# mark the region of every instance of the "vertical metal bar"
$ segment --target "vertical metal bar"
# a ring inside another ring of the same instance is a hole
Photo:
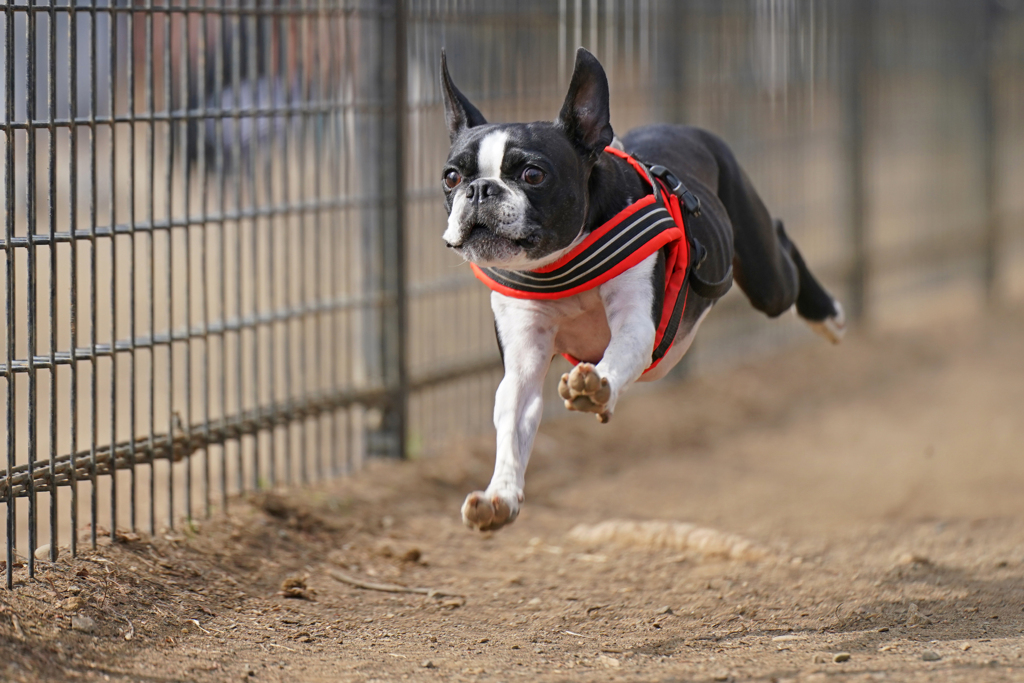
[[[57,301],[58,267],[56,235],[56,145],[57,129],[51,126],[48,137],[48,210],[50,245],[49,282],[50,353],[49,436],[50,453],[49,464],[50,493],[49,498],[49,529],[50,562],[56,562],[59,541],[57,512],[59,499],[58,488],[55,484],[57,449],[57,387],[58,383],[56,359],[57,347]],[[52,124],[56,117],[56,83],[57,79],[56,64],[56,2],[50,0],[48,16],[48,123]]]
[[[117,225],[116,140],[115,109],[115,70],[117,66],[117,41],[115,24],[116,16],[113,10],[115,0],[108,0],[108,42],[109,58],[107,78],[107,94],[108,112],[110,116],[110,138],[108,154],[109,212],[109,223],[112,227]],[[118,269],[117,246],[117,238],[112,229],[110,240],[111,265],[110,270],[110,341],[112,349],[117,349],[115,343],[117,336],[117,275]],[[117,444],[117,352],[114,350],[110,358],[111,365],[110,376],[110,444]],[[111,460],[110,485],[110,533],[112,541],[116,539],[118,501],[117,484],[117,476],[112,456]]]
[[[395,277],[392,284],[396,298],[394,313],[395,319],[393,343],[396,348],[396,395],[397,405],[393,408],[397,414],[397,456],[403,458],[407,457],[409,384],[407,358],[407,320],[408,316],[406,242],[406,228],[407,162],[406,157],[408,114],[407,4],[405,0],[397,0],[396,6],[395,67],[395,115],[394,146],[395,164],[398,171],[395,176],[394,231],[393,273]]]
[[[381,246],[382,250],[381,288],[386,298],[382,312],[382,372],[389,396],[378,441],[374,448],[378,454],[401,458],[405,456],[408,407],[408,385],[405,334],[407,310],[406,288],[405,227],[406,170],[405,147],[407,108],[406,0],[391,0],[391,16],[382,16],[385,34],[393,40],[394,52],[382,54],[383,91],[393,104],[382,117],[380,151],[382,157],[380,187]]]
[[[341,96],[343,103],[342,132],[346,154],[339,155],[338,162],[342,187],[346,198],[353,199],[354,175],[349,163],[357,143],[352,134],[355,127],[347,125],[349,117],[355,122],[355,100],[357,92],[355,69],[362,62],[358,61],[355,30],[357,23],[344,17],[341,22],[341,32],[339,43],[344,51],[342,62],[344,84]],[[353,213],[361,220],[364,212],[369,208],[364,203],[357,211],[351,208],[343,211],[340,224],[342,249],[336,256],[349,275],[345,292],[363,293],[358,278],[358,269],[352,268],[345,260],[345,246],[353,241]],[[353,321],[357,314],[362,314],[358,308],[347,312],[345,319],[348,325],[346,364],[350,384],[358,375],[356,366],[361,362],[354,350],[361,349],[360,329]],[[363,433],[362,415],[356,410],[348,409],[346,424],[349,438],[347,447],[345,472],[350,472],[357,457],[357,440]],[[365,438],[361,446],[365,449]]]
[[[251,367],[252,373],[252,394],[254,398],[254,414],[258,414],[261,399],[260,362],[260,330],[259,313],[260,297],[259,258],[259,218],[257,214],[260,207],[258,200],[256,155],[259,145],[259,130],[260,118],[257,112],[260,106],[260,80],[258,70],[258,56],[260,41],[260,21],[254,11],[248,15],[249,30],[246,41],[247,72],[252,93],[246,115],[250,126],[251,136],[245,153],[247,158],[248,202],[254,213],[250,223],[250,252],[253,324],[251,325],[252,339]],[[256,490],[262,489],[260,478],[260,449],[261,430],[256,428],[253,440],[252,488]],[[251,0],[253,10],[258,10],[260,0]]]
[[[321,229],[323,205],[321,177],[322,146],[317,138],[313,142],[313,160],[314,175],[313,202],[315,206],[313,233],[313,279],[314,283],[313,346],[312,357],[317,365],[330,362],[321,354],[322,314],[323,293],[321,272],[322,254],[322,233]],[[296,68],[304,79],[301,85],[302,102],[308,104],[314,102],[319,106],[323,104],[324,98],[322,71],[319,59],[322,45],[315,33],[311,41],[309,6],[307,0],[303,0],[302,36],[298,49],[302,51]],[[331,471],[325,466],[322,448],[322,431],[324,416],[318,414],[314,420],[313,431],[314,442],[312,450],[316,458],[316,477],[322,480]],[[309,144],[309,125],[312,114],[302,114],[302,130],[297,143],[300,150],[305,151]],[[315,391],[322,395],[324,391],[324,381],[320,372],[315,372]],[[323,113],[318,113],[313,132],[314,136],[322,135]],[[310,71],[307,75],[307,63]]]
[[[90,272],[90,351],[89,355],[91,368],[90,387],[90,404],[91,422],[90,445],[90,515],[91,519],[90,538],[93,549],[97,546],[98,494],[97,459],[98,429],[98,382],[97,333],[98,322],[97,306],[98,302],[97,231],[97,176],[96,161],[97,151],[96,128],[97,92],[98,88],[96,43],[97,39],[97,13],[95,3],[87,8],[90,19],[90,44],[89,65],[90,105],[88,125],[89,135],[89,165],[90,187],[89,212]]]
[[[200,28],[197,71],[199,75],[198,92],[198,109],[202,115],[198,120],[197,128],[197,167],[201,175],[200,185],[201,191],[201,238],[200,258],[201,280],[201,304],[203,351],[202,380],[204,435],[208,445],[210,443],[211,429],[211,383],[209,377],[210,371],[209,306],[210,293],[208,271],[208,253],[209,189],[208,191],[209,173],[206,155],[206,126],[209,114],[207,107],[207,36],[209,28],[209,15],[204,13],[200,15]],[[209,518],[212,514],[210,496],[211,479],[210,472],[211,446],[207,445],[203,458],[203,503],[204,517]]]
[[[634,60],[635,56],[634,45],[634,21],[635,17],[634,0],[624,0],[624,52],[625,70],[628,75],[628,78],[632,79],[636,77],[634,70]]]
[[[145,85],[146,108],[148,119],[148,134],[146,155],[147,173],[147,219],[150,225],[154,225],[155,215],[155,139],[156,135],[155,110],[154,21],[153,0],[146,0],[145,9],[146,28],[145,43],[146,64]],[[150,230],[148,238],[148,267],[149,271],[148,296],[149,336],[151,341],[156,339],[155,308],[155,290],[156,272],[155,247],[156,231]],[[150,347],[149,392],[148,447],[152,453],[155,448],[155,415],[157,348],[154,343]],[[150,535],[156,534],[156,460],[150,459],[148,489]]]
[[[273,110],[287,105],[290,94],[287,90],[287,81],[282,73],[275,74],[274,54],[275,49],[283,62],[286,48],[282,28],[285,17],[263,17],[260,23],[261,30],[270,29],[257,43],[267,47],[263,48],[267,104]],[[274,204],[274,167],[275,159],[281,170],[281,204],[287,206],[288,181],[287,131],[281,136],[278,131],[279,113],[270,116],[268,127],[269,133],[267,145],[263,151],[265,194]],[[286,212],[282,219],[271,216],[266,219],[267,248],[266,252],[266,271],[267,299],[270,310],[275,310],[277,290],[274,265],[276,236],[279,231],[284,238],[284,248],[287,255],[289,240],[288,221],[290,217]],[[268,363],[267,380],[269,402],[272,406],[276,402],[275,361],[275,337],[280,324],[272,318],[268,323],[267,358]],[[272,424],[269,428],[269,441],[267,449],[268,471],[268,482],[271,487],[276,484],[276,441],[278,429]],[[285,307],[290,307],[290,293],[288,285],[288,261],[286,255],[285,264],[282,303]],[[285,461],[289,461],[291,430],[290,423],[282,426],[285,444],[283,455]],[[285,358],[290,359],[291,355],[288,351],[288,337],[292,323],[286,320],[283,324],[285,335]],[[284,102],[277,102],[277,79],[281,78]],[[284,229],[279,229],[278,221],[284,223]],[[287,400],[291,401],[291,395],[286,393]],[[257,326],[256,335],[261,330]],[[301,268],[298,277],[302,277]]]
[[[600,48],[598,39],[599,33],[598,19],[599,15],[598,4],[598,0],[590,0],[589,5],[589,18],[590,22],[589,31],[589,49],[595,52],[599,52]]]
[[[849,28],[847,66],[843,81],[843,100],[845,131],[845,152],[849,191],[848,220],[853,257],[849,279],[851,319],[862,320],[867,314],[867,293],[869,270],[869,249],[866,222],[866,190],[864,160],[864,93],[863,82],[866,77],[867,51],[870,45],[869,36],[874,0],[862,3],[846,2],[847,20]]]
[[[129,287],[129,356],[130,360],[129,381],[129,401],[130,405],[129,428],[129,461],[130,465],[129,480],[129,523],[132,531],[137,530],[137,475],[136,471],[137,397],[136,381],[137,373],[137,351],[136,346],[137,326],[136,243],[135,185],[136,175],[135,122],[137,117],[135,97],[135,12],[127,12],[127,37],[128,47],[126,76],[127,86],[127,97],[129,176],[127,185],[128,207],[129,253],[128,275]]]
[[[184,232],[184,305],[185,315],[184,328],[188,337],[184,343],[185,408],[181,426],[186,440],[191,438],[190,427],[192,420],[192,357],[191,320],[192,316],[191,303],[192,296],[191,287],[192,274],[191,241],[192,228],[191,205],[190,162],[188,153],[189,135],[189,127],[188,118],[178,123],[181,146],[179,160],[182,173],[182,215],[185,221]],[[181,112],[189,114],[190,53],[188,0],[182,0],[181,29],[180,83]],[[184,460],[185,476],[185,518],[191,523],[193,515],[192,490],[192,458],[186,456]],[[169,329],[174,330],[172,320]]]
[[[995,43],[997,26],[995,13],[1000,10],[992,0],[985,0],[982,11],[983,31],[983,43],[979,72],[976,79],[979,91],[981,147],[982,221],[984,231],[983,284],[989,305],[999,302],[999,257],[1002,241],[999,210],[998,210],[1000,177],[997,171],[997,122],[993,79],[994,75]]]
[[[568,79],[565,74],[565,66],[567,59],[567,53],[568,49],[567,42],[568,30],[567,7],[567,0],[559,0],[558,11],[559,20],[558,39],[558,57],[557,66],[558,86],[561,91]]]
[[[239,215],[242,211],[242,160],[240,103],[241,95],[241,50],[242,32],[241,19],[239,13],[233,13],[231,17],[232,23],[232,53],[231,57],[233,105],[232,117],[233,127],[232,171],[235,179],[235,210]],[[239,217],[235,222],[235,309],[239,324],[236,339],[235,367],[236,371],[236,401],[239,416],[245,414],[243,373],[244,329],[240,322],[244,319],[242,290],[243,286],[243,240],[241,232],[242,221]],[[244,492],[244,451],[242,439],[239,435],[237,447],[237,489]],[[235,0],[234,7],[241,10],[242,0]]]
[[[572,48],[573,53],[574,51],[583,44],[583,7],[582,0],[574,0],[574,32],[573,34],[574,38]]]
[[[5,244],[7,287],[5,304],[7,329],[6,361],[8,369],[13,368],[15,348],[15,283],[15,249],[13,244],[16,209],[15,205],[14,166],[16,136],[9,126],[6,131],[5,186]],[[9,123],[14,120],[14,98],[15,84],[14,73],[15,13],[13,4],[9,3],[5,7],[5,120]],[[16,432],[15,426],[16,374],[9,371],[7,377],[7,474],[6,483],[7,491],[13,491],[12,474],[16,466]],[[13,588],[13,574],[16,540],[16,501],[10,494],[6,506],[7,531],[6,558],[6,584],[8,589]]]
[[[228,40],[228,24],[223,13],[225,6],[225,0],[219,0],[216,9],[222,12],[217,19],[220,39],[215,49],[214,78],[214,90],[218,105],[214,131],[216,148],[215,163],[216,176],[219,180],[219,213],[223,217],[226,211],[227,176],[224,157],[226,142],[224,138],[224,120],[226,112],[224,105],[224,58],[225,46]],[[220,317],[225,322],[228,318],[228,301],[226,285],[227,253],[226,222],[221,220],[219,224],[219,275]],[[220,391],[221,421],[228,415],[227,390],[228,376],[227,331],[222,328],[219,338]],[[226,511],[228,502],[228,470],[227,441],[221,447],[221,468],[220,475],[222,511]],[[237,118],[234,122],[237,127]]]
[[[72,556],[77,556],[78,518],[77,454],[78,448],[78,364],[74,351],[78,345],[78,239],[72,239],[70,246],[70,307],[69,316],[72,356],[70,367],[70,424],[71,514],[70,544]],[[77,62],[78,44],[77,21],[78,13],[73,3],[70,7],[68,36],[69,40],[69,116],[71,121],[69,155],[69,230],[72,235],[76,235],[78,211],[77,201],[78,181],[78,115]]]
[[[606,15],[605,38],[606,44],[605,53],[603,57],[607,64],[612,65],[616,64],[616,5],[619,0],[605,0],[606,4]],[[675,7],[679,4],[672,2],[670,6]],[[676,23],[675,26],[680,26]]]
[[[38,398],[37,371],[34,358],[37,352],[37,310],[38,302],[37,279],[37,251],[34,237],[37,229],[36,181],[37,177],[36,121],[37,73],[36,33],[37,27],[35,5],[36,0],[29,0],[29,11],[27,17],[27,47],[28,51],[26,95],[27,141],[26,185],[27,249],[27,322],[28,346],[27,350],[28,368],[28,431],[27,436],[28,456],[28,535],[29,539],[28,558],[28,572],[31,579],[35,573],[35,550],[38,546],[37,533],[37,506],[34,471],[38,446]]]
[[[331,100],[332,108],[330,113],[331,129],[334,135],[333,146],[333,182],[331,187],[332,195],[336,199],[344,196],[343,172],[342,161],[344,157],[344,111],[345,75],[342,70],[344,63],[341,57],[345,44],[343,31],[346,19],[343,14],[328,18],[327,25],[330,82],[334,90]],[[344,207],[331,210],[329,250],[330,293],[334,299],[341,296],[337,255],[342,236]],[[337,411],[332,413],[333,429],[332,464],[335,475],[342,470],[342,457],[343,429],[352,410],[348,409],[340,416]],[[338,354],[348,354],[349,346],[342,343],[340,320],[347,314],[343,311],[335,310],[330,313],[331,329],[331,349],[339,349]],[[337,391],[341,386],[340,372],[344,362],[332,355],[333,362],[331,376],[331,389]],[[346,447],[345,456],[350,451]],[[325,0],[321,0],[322,8]]]
[[[167,349],[166,391],[167,399],[166,411],[167,419],[166,445],[169,454],[173,453],[173,440],[177,422],[174,410],[174,346],[173,337],[170,333],[174,325],[174,283],[173,270],[174,241],[173,227],[166,230],[167,240],[165,281],[167,289],[166,296],[167,327],[169,334]],[[163,76],[164,108],[168,115],[174,112],[172,84],[172,45],[174,12],[172,11],[172,0],[166,0],[168,10],[165,14],[163,48]],[[167,130],[167,144],[165,184],[165,218],[170,224],[174,215],[174,195],[173,172],[175,160],[175,151],[173,143],[173,122],[169,122]],[[175,524],[174,505],[175,488],[174,477],[174,460],[171,456],[167,460],[167,527],[173,529]]]
[[[300,398],[306,401],[309,397],[306,358],[306,316],[303,315],[289,325],[285,337],[285,356],[290,362],[293,357],[290,337],[294,331],[296,335],[295,346],[298,351],[296,360],[298,365],[297,372]],[[299,213],[295,232],[297,244],[296,248],[299,266],[297,272],[299,304],[303,306],[308,303],[306,283],[308,278],[306,262],[305,216]],[[295,427],[300,443],[296,456],[299,460],[299,481],[304,484],[309,483],[308,459],[306,436],[307,418]],[[289,197],[287,176],[283,180],[283,193],[282,199],[286,205]],[[285,134],[281,151],[283,158],[288,159],[287,133]],[[290,240],[286,239],[285,244],[286,263],[290,264]],[[289,385],[287,392],[291,405],[293,395]],[[282,30],[282,57],[284,54],[284,36],[286,32]],[[291,430],[286,430],[291,441]],[[290,23],[290,27],[294,29],[294,23]]]

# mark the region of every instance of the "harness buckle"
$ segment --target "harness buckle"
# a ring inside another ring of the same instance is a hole
[[[680,179],[665,167],[660,165],[652,165],[648,167],[651,174],[665,182],[672,194],[679,198],[687,212],[695,217],[701,216],[701,204],[700,199],[687,189]]]

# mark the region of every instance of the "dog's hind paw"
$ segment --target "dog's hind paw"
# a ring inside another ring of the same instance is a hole
[[[833,305],[836,311],[835,315],[826,318],[820,321],[815,321],[807,320],[805,321],[811,329],[834,344],[839,344],[846,332],[846,322],[844,310],[838,301],[833,300]]]
[[[579,363],[568,373],[562,375],[558,388],[559,394],[564,401],[567,409],[576,411],[596,413],[599,421],[605,423],[610,419],[611,413],[607,408],[612,396],[612,388],[607,379],[601,377],[594,365],[587,363]]]
[[[509,495],[502,493],[493,493],[476,491],[468,495],[461,509],[463,521],[467,527],[481,531],[488,531],[497,529],[514,521],[518,515],[523,495],[513,493]]]

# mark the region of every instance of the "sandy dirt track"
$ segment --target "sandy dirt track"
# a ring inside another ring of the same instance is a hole
[[[465,493],[487,483],[493,454],[489,442],[468,443],[441,457],[408,464],[378,463],[349,480],[311,491],[292,491],[238,502],[232,515],[152,539],[125,533],[121,542],[49,568],[11,593],[0,593],[0,670],[5,680],[260,681],[784,681],[939,681],[1024,680],[1024,310],[892,334],[855,335],[840,347],[811,344],[733,370],[626,397],[610,424],[602,427],[586,415],[545,424],[529,472],[524,512],[511,528],[483,536],[463,529],[456,513]],[[728,558],[683,546],[661,549],[572,540],[572,527],[611,519],[680,521],[744,538],[763,555]],[[391,593],[354,587],[331,577],[337,571],[366,582],[430,588],[445,594]],[[282,582],[302,597],[283,597]]]

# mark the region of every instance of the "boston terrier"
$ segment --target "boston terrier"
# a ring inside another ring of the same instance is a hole
[[[595,413],[601,423],[611,418],[621,395],[632,382],[659,380],[683,358],[705,316],[734,279],[754,307],[773,318],[791,309],[835,344],[846,330],[842,306],[814,278],[780,221],[774,220],[725,142],[705,130],[681,125],[646,125],[616,139],[610,121],[608,79],[598,59],[580,47],[565,102],[555,121],[491,125],[452,82],[442,50],[441,85],[451,148],[441,176],[449,218],[443,235],[448,247],[470,262],[477,277],[492,289],[491,302],[505,373],[496,392],[494,415],[497,439],[495,472],[486,490],[470,493],[461,509],[465,525],[485,532],[514,522],[523,503],[525,473],[542,413],[542,384],[555,354],[564,354],[575,366],[560,378],[559,393],[569,410]]]

